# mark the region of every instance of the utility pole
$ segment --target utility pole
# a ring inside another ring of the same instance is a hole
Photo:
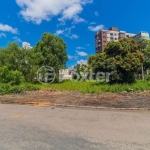
[[[134,40],[136,41],[136,42],[139,46],[141,52],[143,52],[146,47],[148,43],[147,39],[142,37]],[[143,81],[145,79],[144,72],[143,62],[142,61],[141,68],[141,75],[142,73],[141,77]]]
[[[143,67],[143,63],[142,61],[141,67],[142,79],[143,81],[144,79],[144,71]],[[141,47],[141,51],[142,53],[142,49]]]
[[[142,64],[141,68],[142,74],[142,80],[144,80],[145,79],[144,74],[143,63]]]
[[[140,45],[141,43],[141,52],[143,52],[143,50],[146,46],[147,44],[145,40],[146,39],[140,39],[141,41]],[[144,70],[143,63],[142,61],[141,67],[142,79],[143,80],[145,80],[144,74]]]

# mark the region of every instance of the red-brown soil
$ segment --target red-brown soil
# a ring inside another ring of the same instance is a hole
[[[138,92],[122,92],[118,94],[116,93],[111,93],[91,94],[82,94],[78,92],[67,92],[69,91],[63,92],[55,91],[48,89],[47,90],[39,91],[31,91],[21,94],[15,94],[0,96],[0,101],[3,105],[5,103],[10,104],[14,103],[21,104],[29,104],[41,106],[46,106],[46,105],[50,106],[57,105],[61,105],[66,106],[64,105],[83,106],[87,106],[116,108],[143,108],[150,109],[150,91]]]

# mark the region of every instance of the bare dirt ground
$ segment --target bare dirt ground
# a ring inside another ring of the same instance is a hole
[[[47,90],[39,91],[31,91],[21,94],[15,94],[0,96],[0,103],[5,104],[14,104],[12,103],[19,104],[26,104],[42,106],[52,106],[56,105],[57,106],[61,105],[66,106],[87,106],[115,108],[139,108],[150,109],[150,91],[138,92],[123,92],[116,94],[118,93],[111,93],[91,94],[82,94],[78,92],[67,92],[69,91],[64,92],[54,91],[50,89],[45,89]]]

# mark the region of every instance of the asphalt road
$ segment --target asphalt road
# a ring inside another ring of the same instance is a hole
[[[150,112],[146,111],[121,111],[99,110],[78,109],[58,108],[53,109],[50,107],[33,107],[29,106],[9,105],[4,105],[0,104],[0,150],[150,150]]]

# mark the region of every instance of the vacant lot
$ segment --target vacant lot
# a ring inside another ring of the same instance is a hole
[[[15,94],[0,96],[0,102],[3,103],[7,103],[11,104],[13,103],[22,104],[41,105],[65,105],[84,106],[104,107],[123,108],[143,108],[150,109],[150,91],[138,92],[122,92],[117,94],[115,93],[111,93],[91,94],[82,94],[79,92],[70,92],[66,91],[61,92],[52,90],[51,89],[47,89],[45,90],[33,91],[27,92],[23,94]]]

